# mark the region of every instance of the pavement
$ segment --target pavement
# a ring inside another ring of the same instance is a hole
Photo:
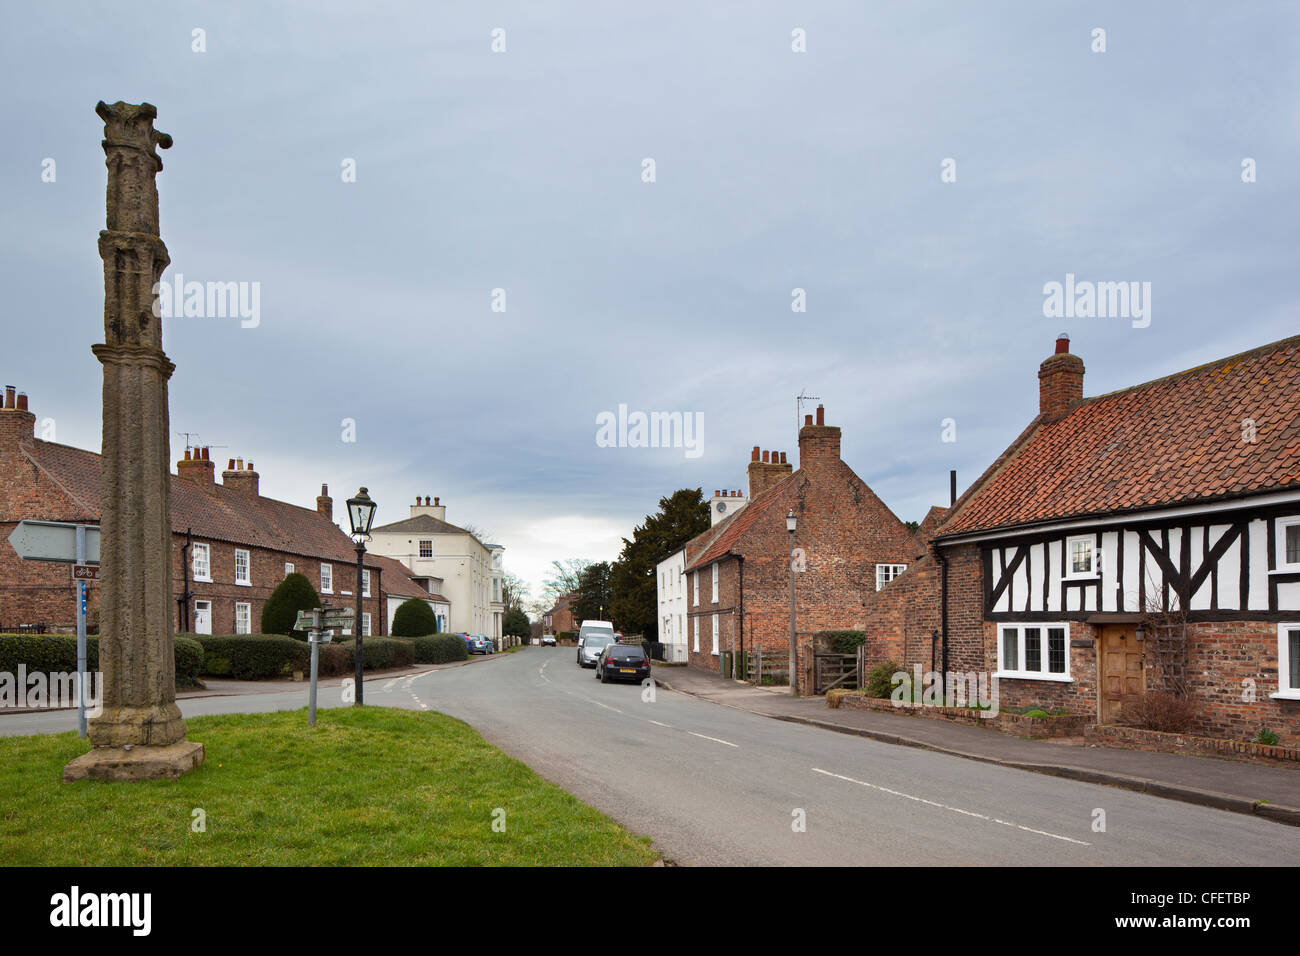
[[[1167,754],[1015,737],[996,730],[922,717],[828,708],[824,697],[792,698],[786,688],[760,688],[694,668],[655,666],[655,681],[673,690],[758,715],[1012,768],[1112,786],[1215,808],[1263,816],[1300,827],[1300,768],[1259,765],[1204,756]]]

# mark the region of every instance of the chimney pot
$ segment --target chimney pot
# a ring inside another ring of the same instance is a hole
[[[16,388],[10,385],[5,387],[5,402],[4,407],[11,409],[16,407],[15,395],[16,397]]]
[[[430,501],[430,496],[425,496],[424,500],[424,504],[429,507]]]
[[[328,496],[328,488],[327,484],[322,484],[321,489],[321,496]]]
[[[812,426],[813,422],[813,416],[810,412],[805,415],[804,426]]]
[[[439,498],[435,496],[434,499],[434,505],[437,506],[439,505]]]
[[[191,452],[189,448],[186,448],[184,455],[184,461],[191,461]]]
[[[204,446],[202,453],[202,460],[206,461],[210,460],[210,449],[208,446]]]
[[[28,411],[28,398],[25,392],[19,392],[17,395],[17,409],[23,411]]]
[[[722,496],[720,491],[719,490],[715,490],[714,497],[720,497]]]
[[[820,426],[824,425],[824,405],[818,404],[816,412],[816,424]]]
[[[228,462],[228,466],[227,470],[231,471],[235,470],[235,459],[231,458]]]
[[[247,471],[255,471],[254,464],[251,460],[247,464]]]
[[[1054,354],[1065,354],[1069,353],[1069,347],[1070,339],[1067,332],[1060,332],[1056,340],[1055,349]]]
[[[759,446],[755,445],[752,450],[751,461],[756,462],[760,460],[760,450]]]
[[[780,455],[780,464],[787,464],[786,452],[782,451]]]

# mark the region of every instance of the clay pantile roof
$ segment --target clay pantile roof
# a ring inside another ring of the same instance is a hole
[[[780,499],[779,491],[791,483],[799,471],[786,476],[767,489],[743,508],[706,532],[687,543],[687,572],[709,564],[730,553],[732,548],[750,527]],[[694,549],[703,547],[694,559],[690,557]]]
[[[941,537],[1082,517],[1217,500],[1277,490],[1300,488],[1300,335],[1154,381],[1084,400],[1058,421],[1034,423],[959,501],[952,517],[938,530]],[[1243,439],[1248,420],[1254,423],[1255,443]]]
[[[329,519],[315,510],[260,496],[253,496],[215,484],[207,487],[171,474],[169,478],[172,531],[181,534],[192,528],[194,537],[276,550],[302,556],[355,565],[356,555],[351,538]],[[63,516],[48,516],[48,520],[99,519],[100,455],[80,449],[31,438],[21,444],[28,459],[83,507],[85,513]],[[366,564],[374,568],[373,554],[368,554]]]

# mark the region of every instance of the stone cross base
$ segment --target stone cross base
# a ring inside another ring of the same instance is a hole
[[[199,766],[204,760],[205,752],[203,744],[183,740],[166,746],[98,747],[66,764],[63,773],[63,782],[70,782],[89,779],[116,781],[135,781],[153,779],[176,779]]]
[[[148,706],[104,707],[100,715],[88,723],[88,736],[94,747],[165,746],[185,740],[186,726],[175,700],[166,703]]]

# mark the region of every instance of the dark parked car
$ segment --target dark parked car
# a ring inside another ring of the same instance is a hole
[[[642,645],[628,645],[611,643],[602,650],[596,662],[596,676],[603,682],[625,680],[640,682],[650,676],[651,665]]]

